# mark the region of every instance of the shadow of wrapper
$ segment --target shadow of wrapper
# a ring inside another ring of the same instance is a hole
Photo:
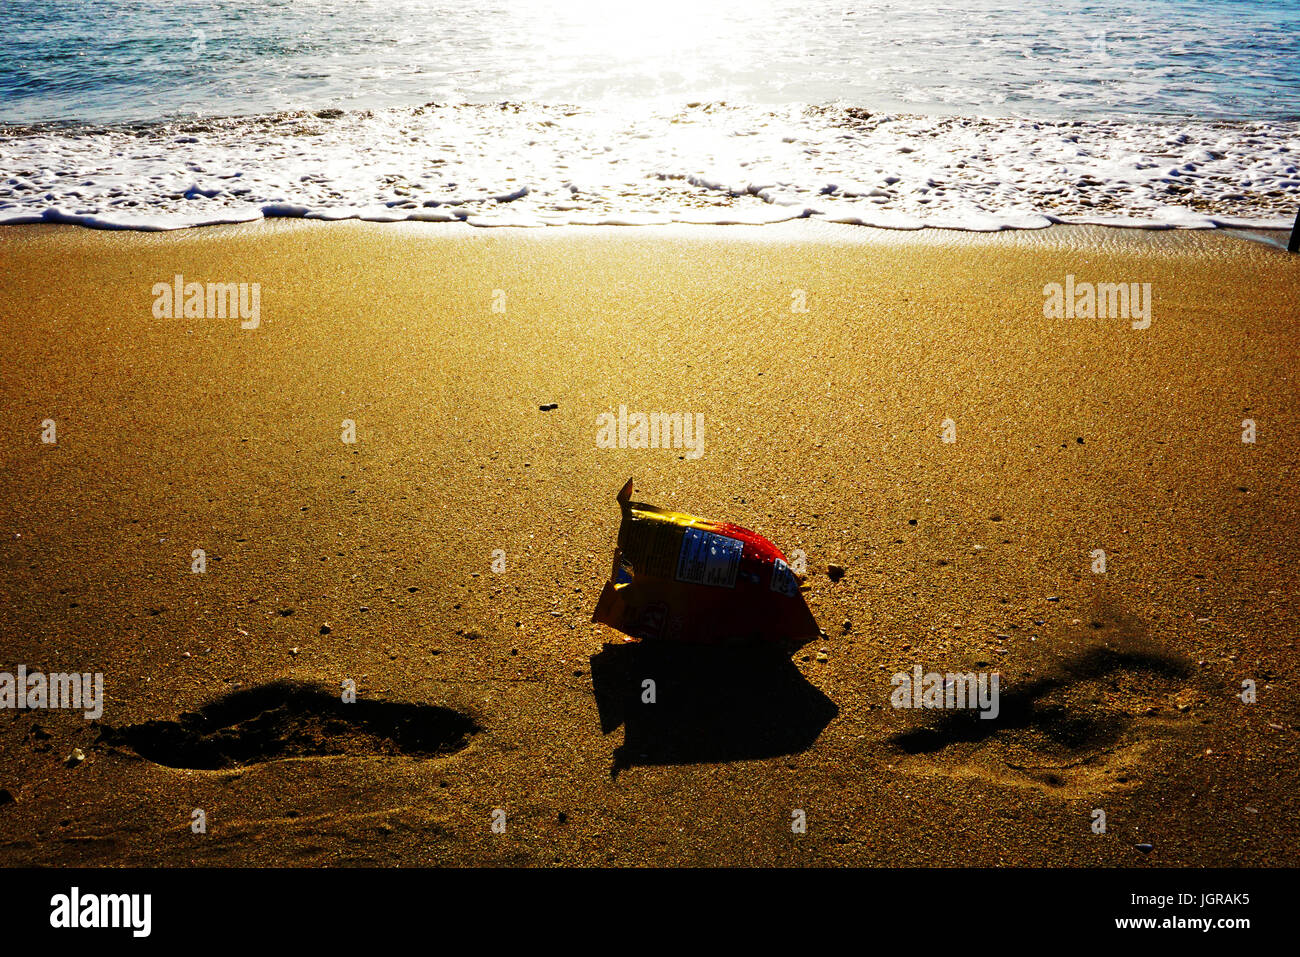
[[[633,484],[630,478],[617,497],[622,513],[612,576],[602,591],[592,618],[634,638],[700,644],[740,644],[777,643],[796,647],[818,636],[820,631],[800,592],[799,581],[780,550],[766,538],[737,525],[712,521],[631,501]]]
[[[799,753],[811,747],[840,710],[823,692],[807,681],[787,654],[774,644],[732,648],[681,644],[637,642],[607,645],[589,661],[602,734],[607,734],[624,725],[624,739],[613,755],[615,771],[632,766],[709,763],[765,759]],[[647,681],[655,685],[653,699],[647,697]]]

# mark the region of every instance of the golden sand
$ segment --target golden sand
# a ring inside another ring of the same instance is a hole
[[[104,717],[14,710],[0,724],[0,863],[571,864],[1293,864],[1297,860],[1297,438],[1300,434],[1300,258],[1222,235],[1073,228],[995,235],[792,227],[494,230],[414,225],[264,223],[156,235],[17,226],[0,230],[0,419],[4,476],[0,668],[105,673]],[[808,603],[826,634],[787,663],[636,648],[589,617],[608,570],[620,513],[613,497],[630,474],[642,501],[741,524],[808,558]],[[359,698],[453,708],[479,725],[457,751],[426,757],[302,713],[263,717],[283,734],[235,770],[172,769],[100,740],[100,730],[176,718],[222,695],[279,680],[357,686]],[[923,669],[1001,673],[1002,719],[985,723],[890,707],[891,675]],[[180,273],[187,282],[260,284],[260,325],[244,330],[237,317],[156,319],[154,286]],[[597,447],[596,417],[620,410],[703,414],[703,451]],[[1045,318],[1043,288],[1074,281],[1151,284],[1150,328],[1119,318]],[[629,691],[656,678],[663,710],[641,712]],[[303,743],[334,756],[274,760]],[[1108,833],[1091,832],[1094,808],[1106,809]],[[1238,699],[1245,678],[1257,683],[1256,704]],[[191,831],[195,808],[206,810],[208,834]],[[807,834],[791,833],[792,811],[806,812]]]

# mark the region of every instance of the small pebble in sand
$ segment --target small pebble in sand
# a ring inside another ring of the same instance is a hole
[[[86,756],[83,750],[79,748],[75,748],[65,760],[65,764],[71,768],[85,761]]]
[[[299,647],[294,647],[290,649],[290,655],[296,657],[299,653]]]
[[[327,635],[331,633],[331,628],[329,624],[325,623],[320,626],[320,634]]]
[[[1145,854],[1149,854],[1153,849],[1153,845],[1149,843],[1141,843],[1136,845],[1136,849]]]
[[[554,410],[558,408],[558,403],[551,403],[539,405],[539,411],[545,412]]]
[[[830,564],[828,567],[828,575],[832,582],[837,582],[843,578],[847,570],[842,566],[835,564]]]

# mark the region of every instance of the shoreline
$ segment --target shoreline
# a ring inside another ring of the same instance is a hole
[[[802,217],[763,223],[721,223],[687,222],[616,224],[477,225],[463,221],[441,222],[398,220],[380,222],[355,218],[334,219],[284,216],[169,228],[98,227],[66,222],[0,223],[0,241],[30,242],[34,237],[83,235],[87,236],[168,237],[178,239],[211,238],[229,235],[244,237],[261,228],[269,237],[279,231],[331,227],[409,231],[410,236],[437,239],[453,239],[493,234],[565,240],[599,238],[688,239],[858,244],[918,243],[960,246],[985,240],[1083,248],[1117,242],[1137,250],[1167,243],[1189,254],[1203,253],[1224,238],[1285,252],[1291,228],[1136,226],[1107,223],[1054,223],[1046,227],[987,230],[926,226],[915,230],[834,222],[822,218]]]
[[[68,226],[103,232],[172,233],[195,229],[280,222],[323,223],[351,222],[378,225],[463,226],[475,229],[563,230],[568,229],[740,228],[772,227],[804,222],[812,224],[898,233],[921,232],[998,234],[1084,227],[1153,232],[1224,232],[1230,234],[1264,234],[1263,241],[1273,244],[1280,237],[1284,244],[1293,227],[1279,224],[1284,219],[1264,220],[1213,215],[1204,217],[1205,224],[1155,223],[1147,221],[1036,214],[1043,221],[1028,225],[992,224],[999,217],[985,213],[990,224],[962,226],[924,223],[897,225],[810,213],[769,216],[737,216],[712,219],[678,219],[632,214],[625,216],[611,215],[607,221],[565,222],[522,219],[483,219],[475,215],[463,217],[349,213],[274,211],[275,206],[293,210],[292,204],[270,204],[272,211],[209,221],[167,225],[145,221],[126,223],[109,221],[92,214],[81,215],[52,211],[0,219],[0,229],[17,227]]]

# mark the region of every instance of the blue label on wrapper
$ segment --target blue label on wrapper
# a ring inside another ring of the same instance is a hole
[[[684,533],[675,578],[682,582],[734,588],[744,546],[742,541],[695,528],[687,528]]]
[[[779,559],[775,558],[771,577],[770,590],[784,595],[788,597],[792,597],[798,594],[799,584],[797,578],[786,563]]]

